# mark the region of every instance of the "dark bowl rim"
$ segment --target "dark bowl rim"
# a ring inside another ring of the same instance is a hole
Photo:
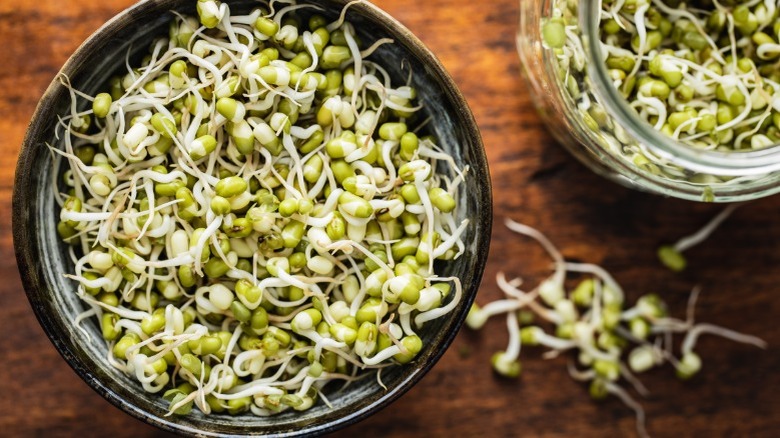
[[[61,334],[55,330],[58,318],[43,311],[38,286],[47,286],[38,282],[33,274],[36,265],[41,258],[29,249],[29,240],[35,228],[24,214],[29,213],[25,197],[32,173],[31,149],[36,146],[31,143],[41,129],[36,121],[44,115],[55,97],[55,92],[61,85],[57,78],[73,70],[77,60],[87,57],[101,39],[109,38],[122,19],[132,14],[158,9],[160,1],[146,0],[134,4],[115,15],[87,38],[69,58],[46,89],[37,106],[29,124],[19,154],[15,174],[12,199],[12,233],[18,269],[27,298],[39,323],[59,354],[87,385],[116,407],[135,418],[165,431],[187,436],[251,436],[225,434],[197,429],[155,415],[126,399],[112,388],[113,381],[105,382],[89,369],[88,364],[76,355],[61,338]],[[492,206],[492,187],[485,148],[475,119],[466,100],[449,74],[435,55],[404,25],[376,6],[367,1],[350,6],[369,13],[387,29],[391,29],[420,60],[430,67],[446,92],[446,96],[458,110],[458,119],[466,124],[466,131],[475,148],[472,166],[474,176],[482,177],[477,194],[480,211],[475,225],[484,232],[476,248],[473,284],[463,285],[463,295],[459,313],[443,329],[444,333],[439,345],[424,363],[415,364],[416,371],[407,376],[394,388],[388,391],[371,403],[347,415],[320,424],[314,423],[292,433],[273,434],[268,436],[310,436],[333,432],[360,421],[392,403],[414,386],[441,358],[455,338],[478,291],[488,258],[493,215]]]

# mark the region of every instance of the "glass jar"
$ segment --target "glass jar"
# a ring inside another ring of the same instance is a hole
[[[707,202],[729,202],[749,200],[780,192],[780,147],[775,146],[750,151],[723,151],[698,149],[677,141],[657,130],[639,117],[612,82],[601,50],[600,33],[601,0],[521,0],[517,46],[523,71],[531,90],[536,107],[553,135],[577,158],[597,173],[629,187],[667,196]],[[566,22],[565,46],[561,49],[546,48],[542,39],[542,24],[552,17],[562,17]]]

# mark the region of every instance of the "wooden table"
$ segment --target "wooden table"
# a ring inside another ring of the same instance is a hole
[[[493,176],[496,223],[490,259],[478,300],[481,304],[501,296],[493,279],[500,270],[532,281],[541,279],[550,263],[536,244],[512,234],[501,224],[507,216],[539,228],[558,244],[567,258],[601,264],[611,271],[633,299],[643,293],[656,292],[667,298],[673,313],[681,316],[690,288],[701,284],[703,291],[697,317],[765,338],[770,348],[763,350],[705,337],[698,348],[705,367],[693,381],[679,382],[667,366],[642,377],[653,394],[643,402],[649,416],[648,429],[655,436],[778,436],[780,432],[780,332],[775,325],[779,318],[780,226],[774,225],[780,211],[780,198],[766,199],[739,209],[709,241],[689,252],[690,266],[684,274],[673,274],[657,264],[653,249],[697,228],[722,208],[651,196],[621,188],[592,174],[555,144],[537,116],[520,75],[514,40],[518,9],[516,0],[475,1],[471,0],[383,0],[375,2],[410,28],[438,55],[467,97],[482,131]],[[16,270],[11,235],[11,192],[16,159],[26,126],[39,97],[71,52],[101,23],[130,4],[132,0],[70,1],[42,0],[3,0],[0,4],[0,40],[3,54],[0,72],[0,130],[3,139],[0,166],[0,436],[158,436],[163,434],[119,411],[90,390],[61,359],[39,327],[28,304]],[[514,381],[494,377],[488,362],[493,352],[506,346],[504,319],[496,318],[479,334],[464,330],[426,378],[393,405],[361,423],[342,431],[339,436],[615,436],[634,436],[635,422],[632,413],[614,398],[598,404],[590,400],[586,387],[571,380],[565,369],[567,358],[543,360],[540,351],[524,350],[522,379]]]

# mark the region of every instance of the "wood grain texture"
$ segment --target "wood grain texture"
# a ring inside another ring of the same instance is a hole
[[[691,287],[703,286],[697,318],[763,337],[769,344],[767,351],[703,337],[699,350],[705,368],[693,381],[679,382],[668,368],[652,371],[642,378],[653,394],[643,402],[648,413],[648,430],[657,437],[739,436],[768,437],[780,434],[780,331],[774,326],[780,314],[780,226],[776,226],[780,205],[778,197],[755,202],[738,210],[713,239],[689,252],[690,268],[679,276],[658,266],[653,248],[694,230],[718,211],[718,206],[694,204],[633,192],[598,178],[566,154],[544,129],[521,79],[514,43],[518,7],[514,0],[475,1],[471,0],[376,0],[376,4],[400,20],[434,51],[462,89],[480,125],[490,162],[494,188],[496,221],[489,263],[478,301],[483,303],[501,296],[493,280],[500,270],[533,282],[543,277],[550,265],[543,252],[528,240],[513,235],[500,224],[508,216],[543,230],[562,250],[567,258],[601,264],[612,272],[631,298],[652,291],[664,295],[674,314],[681,315]],[[3,134],[0,158],[0,334],[0,436],[165,436],[107,404],[76,376],[56,352],[39,327],[26,300],[15,265],[11,235],[11,196],[16,156],[38,98],[69,55],[98,26],[132,2],[128,0],[79,1],[0,1],[0,39],[3,45],[3,65],[0,69],[0,130]],[[464,330],[440,362],[424,380],[394,404],[361,423],[340,432],[335,436],[391,436],[396,437],[495,436],[594,437],[635,435],[634,415],[616,400],[592,403],[585,387],[572,381],[565,371],[566,357],[543,361],[540,350],[525,350],[523,378],[513,381],[496,378],[489,369],[489,356],[506,345],[504,322],[496,318],[479,334]]]

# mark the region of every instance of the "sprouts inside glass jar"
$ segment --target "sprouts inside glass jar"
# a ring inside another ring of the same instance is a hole
[[[777,0],[755,1],[742,4],[702,0],[687,4],[671,0],[539,1],[522,4],[518,46],[524,69],[543,117],[559,126],[562,120],[570,129],[556,129],[555,135],[579,158],[595,170],[634,188],[693,200],[730,201],[750,199],[776,192],[780,155],[774,146],[780,139],[780,74],[779,28]]]

